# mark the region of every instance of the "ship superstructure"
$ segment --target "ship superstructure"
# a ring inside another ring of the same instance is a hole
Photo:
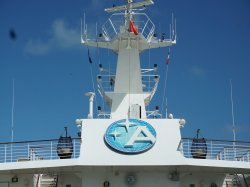
[[[171,115],[167,118],[163,118],[158,109],[147,112],[146,107],[150,103],[157,89],[160,77],[155,72],[156,66],[151,69],[141,69],[141,64],[139,56],[142,51],[153,48],[168,47],[176,44],[176,32],[173,24],[170,39],[156,37],[154,24],[146,14],[141,12],[144,8],[154,4],[153,0],[146,0],[139,2],[128,0],[127,4],[106,9],[105,11],[112,14],[104,24],[102,28],[102,32],[97,39],[89,39],[86,25],[84,20],[81,38],[81,44],[88,46],[110,49],[118,56],[115,74],[105,74],[102,70],[102,65],[99,65],[100,73],[97,77],[98,90],[105,101],[110,107],[110,113],[104,113],[98,107],[98,118],[94,114],[93,103],[97,93],[89,92],[85,95],[89,97],[89,113],[85,119],[77,119],[76,123],[79,128],[79,138],[72,138],[66,135],[58,140],[51,140],[20,142],[8,142],[0,143],[0,187],[18,187],[26,186],[47,187],[51,186],[66,187],[96,187],[100,186],[107,187],[117,186],[122,187],[132,186],[137,187],[149,187],[153,186],[162,187],[169,186],[173,187],[222,186],[247,186],[249,181],[248,174],[250,174],[250,142],[244,142],[213,140],[198,137],[189,139],[181,137],[180,128],[184,127],[186,120],[175,118]]]

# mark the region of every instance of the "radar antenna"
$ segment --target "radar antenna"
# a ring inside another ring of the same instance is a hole
[[[127,10],[129,13],[131,10],[132,9],[137,8],[145,6],[154,4],[153,0],[146,0],[139,2],[133,3],[133,0],[128,0],[127,3],[128,1],[127,5],[125,5],[115,6],[110,8],[106,8],[105,11],[109,13],[120,11]]]

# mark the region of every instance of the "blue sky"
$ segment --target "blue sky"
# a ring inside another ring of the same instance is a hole
[[[0,0],[0,141],[11,141],[11,133],[12,82],[15,80],[14,141],[57,138],[62,132],[64,126],[68,126],[70,134],[76,138],[77,129],[74,122],[78,118],[86,118],[88,111],[88,98],[83,94],[92,90],[91,79],[86,47],[80,45],[80,20],[85,12],[90,35],[95,37],[95,23],[99,26],[110,16],[102,9],[125,2],[116,0],[78,0],[66,1]],[[168,34],[172,11],[177,19],[177,45],[171,48],[171,62],[169,66],[167,91],[168,101],[168,111],[178,118],[186,118],[187,124],[182,131],[183,137],[193,137],[197,128],[201,129],[202,135],[207,138],[224,139],[232,139],[232,124],[229,80],[232,79],[233,86],[234,110],[237,140],[249,140],[250,124],[248,120],[250,113],[250,83],[250,2],[246,0],[230,0],[188,1],[158,0],[146,11],[156,26],[156,33],[164,32]],[[165,62],[168,49],[156,49],[143,52],[141,60],[142,67],[146,68],[149,62],[158,64],[161,78],[159,89],[152,102],[151,109],[156,105],[162,106],[163,91],[166,68]],[[113,67],[117,58],[108,50],[99,51],[91,47],[93,75],[97,74],[98,61],[106,67],[109,63]],[[9,36],[10,29],[14,29],[17,35],[16,40],[11,40]],[[102,105],[99,96],[97,105]]]

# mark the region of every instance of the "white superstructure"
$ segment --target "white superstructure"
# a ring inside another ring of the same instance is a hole
[[[108,13],[113,13],[104,24],[99,38],[92,40],[88,38],[86,26],[84,21],[81,39],[81,43],[88,46],[111,49],[118,56],[116,74],[106,74],[101,70],[97,77],[98,89],[103,98],[110,107],[110,113],[103,112],[98,107],[98,118],[94,116],[94,109],[93,104],[96,93],[89,92],[85,95],[89,97],[89,112],[86,119],[77,119],[76,123],[80,130],[80,138],[67,139],[53,140],[0,143],[0,187],[47,187],[51,186],[64,187],[125,187],[129,186],[140,187],[150,187],[154,186],[161,187],[199,187],[232,186],[249,186],[250,162],[250,142],[241,142],[201,139],[189,139],[181,137],[180,128],[184,127],[185,119],[175,119],[171,114],[168,120],[163,118],[157,109],[153,111],[146,111],[146,107],[150,102],[156,92],[160,76],[155,73],[155,68],[149,69],[141,69],[139,54],[146,49],[173,46],[176,42],[175,28],[172,32],[170,39],[158,38],[154,35],[155,27],[153,23],[146,14],[141,13],[141,9],[154,3],[152,0],[146,0],[135,3],[131,0],[125,5],[105,9]]]

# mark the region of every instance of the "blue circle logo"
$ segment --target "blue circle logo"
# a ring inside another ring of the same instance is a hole
[[[111,124],[106,131],[105,135],[104,136],[105,142],[112,148],[117,151],[122,153],[133,154],[140,153],[149,150],[154,144],[156,140],[156,132],[152,126],[148,123],[147,122],[135,119],[122,119]]]

